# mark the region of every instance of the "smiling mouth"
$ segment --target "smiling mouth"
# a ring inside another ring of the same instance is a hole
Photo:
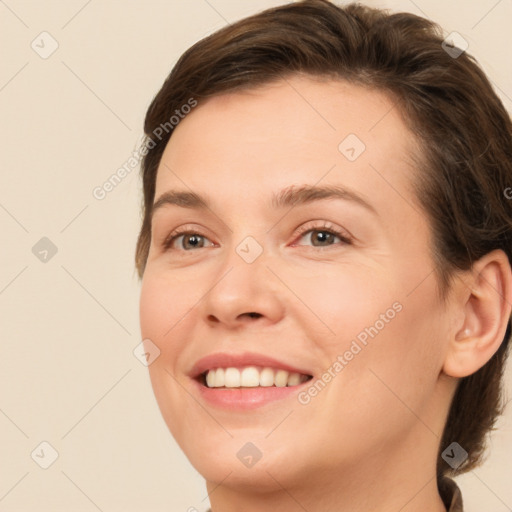
[[[290,387],[297,386],[313,378],[312,376],[277,368],[253,366],[248,366],[244,367],[222,367],[210,369],[199,375],[198,380],[204,387],[211,388],[230,389],[237,388],[241,389],[246,388],[271,387]]]

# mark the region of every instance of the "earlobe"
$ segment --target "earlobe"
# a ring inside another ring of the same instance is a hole
[[[487,254],[475,263],[461,286],[466,286],[466,293],[460,295],[465,297],[460,305],[463,310],[463,322],[457,329],[450,340],[443,367],[443,372],[450,376],[458,378],[469,376],[477,371],[488,362],[499,348],[503,340],[512,309],[512,271],[506,254],[499,249]]]

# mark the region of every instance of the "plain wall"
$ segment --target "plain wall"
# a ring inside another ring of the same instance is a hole
[[[134,270],[134,249],[139,226],[141,190],[137,169],[127,164],[140,139],[145,110],[180,54],[197,40],[234,20],[283,2],[275,0],[117,1],[113,0],[27,1],[8,0],[0,3],[0,45],[2,52],[0,71],[0,228],[2,235],[0,275],[0,325],[2,345],[0,363],[0,511],[187,511],[191,506],[202,512],[208,505],[205,486],[167,431],[153,396],[146,367],[132,354],[140,339],[138,312],[139,283]],[[456,1],[426,0],[367,1],[369,5],[413,12],[439,22],[447,33],[458,31],[469,43],[468,51],[476,56],[492,80],[507,108],[512,111],[512,64],[509,56],[512,45],[512,3],[508,0]],[[504,512],[512,509],[512,488],[510,484],[512,444],[512,407],[491,439],[492,453],[483,467],[459,480],[468,512],[485,511]],[[131,172],[103,199],[94,198],[93,191],[126,163]],[[44,440],[58,452],[58,459],[46,470],[37,465],[52,455]],[[507,375],[509,397],[512,390],[511,370]],[[56,42],[59,49],[47,57]]]

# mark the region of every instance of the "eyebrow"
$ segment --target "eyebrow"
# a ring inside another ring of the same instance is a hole
[[[315,186],[311,185],[304,185],[300,186],[290,186],[272,195],[271,202],[272,209],[282,209],[326,199],[334,199],[350,201],[355,203],[377,215],[375,208],[361,196],[354,191],[340,186],[334,185]],[[203,210],[211,209],[211,202],[209,197],[200,195],[194,192],[174,190],[163,193],[152,206],[152,215],[158,210],[167,205],[175,205],[183,208]]]

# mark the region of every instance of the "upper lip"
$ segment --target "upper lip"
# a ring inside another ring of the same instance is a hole
[[[288,371],[311,376],[311,372],[303,368],[298,368],[277,359],[261,354],[249,352],[239,354],[223,353],[213,353],[198,360],[193,366],[189,374],[193,378],[197,378],[206,371],[217,368],[256,366],[283,369]]]

